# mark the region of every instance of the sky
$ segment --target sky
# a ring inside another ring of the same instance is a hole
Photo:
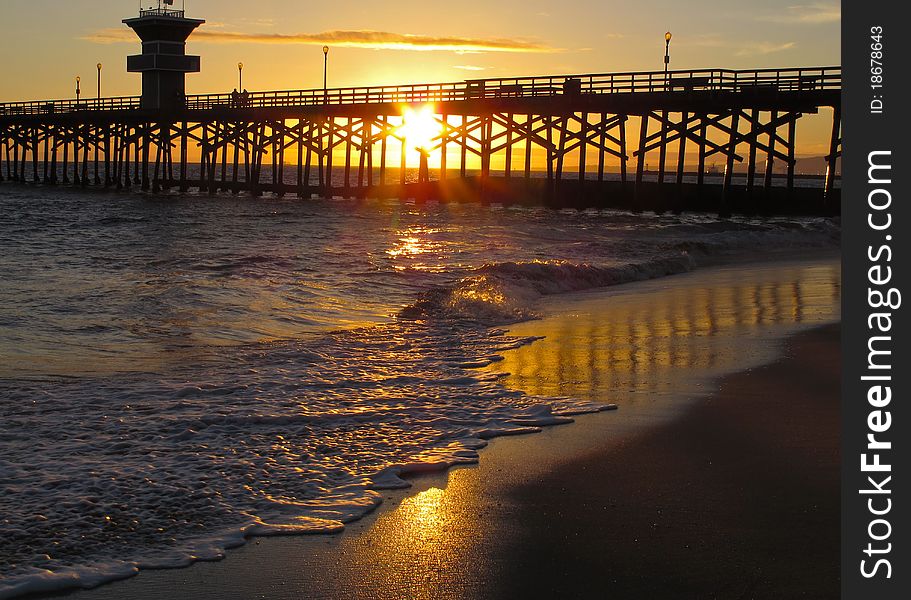
[[[325,3],[308,0],[186,0],[187,16],[208,20],[189,41],[188,52],[202,55],[202,73],[188,76],[188,93],[228,92],[237,84],[237,62],[244,62],[244,86],[251,90],[320,88],[322,84],[322,45],[329,44],[329,87],[462,80],[468,78],[541,75],[663,69],[664,31],[672,31],[671,69],[823,66],[840,64],[840,3],[793,0],[738,1],[698,0],[561,0],[461,0],[457,2],[430,0],[333,0]],[[0,83],[0,101],[73,97],[77,74],[94,91],[96,63],[102,62],[104,96],[131,95],[139,93],[140,76],[125,72],[125,55],[140,52],[138,41],[120,20],[138,14],[139,0],[3,0],[0,38],[6,61]],[[142,0],[147,5],[157,4],[157,0]]]
[[[840,3],[832,0],[560,0],[396,0],[333,0],[319,3],[311,0],[185,0],[187,16],[207,20],[188,43],[188,53],[202,55],[202,73],[187,76],[187,93],[227,93],[238,85],[238,62],[244,62],[243,86],[251,91],[322,88],[324,44],[329,46],[328,81],[330,87],[446,82],[483,78],[663,70],[666,30],[674,34],[670,45],[671,69],[735,68],[740,69],[840,65]],[[0,41],[6,60],[0,80],[0,101],[74,98],[76,77],[81,76],[84,96],[95,95],[96,63],[102,63],[103,96],[128,96],[140,94],[140,75],[126,73],[126,55],[140,53],[138,38],[120,21],[137,15],[140,6],[157,6],[159,0],[3,0]],[[801,135],[800,154],[825,153],[829,119],[807,119],[812,136]]]

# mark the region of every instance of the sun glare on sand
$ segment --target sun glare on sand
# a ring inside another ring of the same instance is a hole
[[[398,135],[404,138],[409,148],[429,152],[434,148],[442,134],[442,127],[435,115],[433,104],[428,104],[418,108],[406,107],[403,112],[403,123],[398,129]]]

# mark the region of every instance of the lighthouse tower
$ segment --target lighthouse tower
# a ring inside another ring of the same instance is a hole
[[[172,110],[184,107],[185,74],[200,72],[200,57],[185,54],[186,41],[194,30],[206,21],[186,18],[185,11],[162,7],[160,0],[157,8],[141,9],[139,17],[123,20],[142,40],[142,54],[127,56],[127,71],[142,74],[142,91],[141,108],[149,110]],[[174,0],[165,0],[165,5],[172,5]]]

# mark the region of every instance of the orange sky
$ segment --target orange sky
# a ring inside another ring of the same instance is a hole
[[[187,15],[208,20],[191,41],[188,52],[202,55],[202,74],[188,76],[188,93],[228,92],[237,85],[237,62],[244,62],[244,86],[251,90],[315,88],[322,85],[322,45],[330,45],[329,86],[342,86],[451,81],[476,78],[663,69],[664,31],[672,30],[671,69],[824,66],[840,64],[840,4],[797,0],[735,1],[722,3],[715,0],[642,0],[635,2],[615,0],[499,0],[461,0],[457,3],[434,0],[336,0],[329,2],[290,0],[227,1],[223,0],[186,0]],[[139,0],[4,0],[4,17],[0,23],[0,38],[7,55],[14,53],[19,60],[7,63],[0,81],[0,101],[73,97],[77,74],[90,94],[95,90],[96,62],[103,62],[103,95],[136,95],[140,89],[139,77],[125,72],[125,55],[139,52],[139,44],[120,20],[138,13]],[[802,134],[802,154],[821,153],[826,144],[825,125],[801,122],[813,135]],[[145,5],[157,5],[157,0],[142,0]]]

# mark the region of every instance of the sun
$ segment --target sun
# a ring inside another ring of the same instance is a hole
[[[404,138],[408,147],[418,151],[430,152],[437,143],[442,134],[442,127],[436,117],[433,105],[428,104],[418,108],[406,107],[403,112],[403,123],[398,129],[398,135]]]

